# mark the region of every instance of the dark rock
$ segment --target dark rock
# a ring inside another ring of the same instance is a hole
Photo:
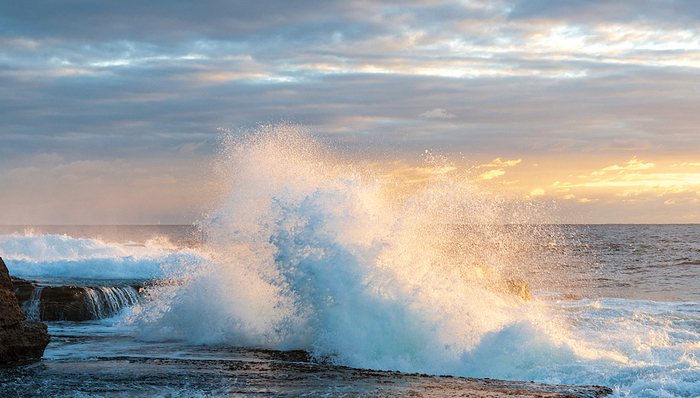
[[[526,281],[515,279],[487,278],[476,278],[472,279],[473,283],[493,292],[502,293],[516,296],[527,302],[531,301],[531,296],[529,287]]]
[[[73,286],[39,286],[31,281],[13,277],[12,281],[14,293],[20,305],[26,311],[32,297],[32,293],[39,293],[35,298],[39,301],[33,304],[37,306],[35,320],[48,321],[82,321],[94,319],[93,315],[88,307],[85,288]],[[40,292],[35,292],[38,288]]]
[[[24,361],[40,359],[50,339],[46,325],[38,322],[30,321],[25,321],[26,317],[20,308],[18,301],[13,291],[13,284],[6,266],[0,257],[0,365],[8,365],[20,364]]]
[[[41,292],[40,308],[42,321],[57,321],[61,320],[70,321],[81,321],[93,319],[93,315],[89,309],[85,296],[86,292],[84,288],[73,286],[60,286],[56,287],[44,287]]]
[[[531,297],[529,288],[528,283],[522,280],[513,279],[505,280],[504,287],[504,292],[516,295],[520,297],[525,301],[531,301]]]
[[[126,307],[134,305],[141,300],[140,294],[145,287],[139,285],[133,286],[42,286],[35,283],[17,278],[13,278],[14,290],[21,307],[25,312],[29,319],[48,322],[57,321],[82,321],[100,319],[114,315]]]
[[[0,259],[0,290],[12,290],[13,288],[12,280],[9,274],[9,271],[5,265],[1,257]]]
[[[0,343],[0,365],[15,362],[40,359],[43,355],[44,351],[50,340],[47,329],[47,325],[43,323],[32,321],[23,321],[14,325],[0,329]]]
[[[35,283],[17,277],[11,276],[12,289],[14,292],[17,299],[21,306],[25,302],[30,299],[32,292],[37,286]]]
[[[17,300],[12,291],[3,289],[0,292],[0,328],[15,325],[27,318],[20,308]],[[0,263],[0,269],[4,264],[5,263]]]

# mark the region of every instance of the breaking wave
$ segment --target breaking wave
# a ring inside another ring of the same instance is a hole
[[[105,242],[99,239],[79,239],[64,235],[38,235],[31,233],[20,234],[0,235],[0,255],[4,260],[11,274],[23,278],[122,279],[155,279],[176,277],[189,272],[195,267],[207,260],[201,253],[193,249],[176,248],[163,239],[154,239],[142,244]]]
[[[141,338],[156,340],[178,338],[192,343],[307,350],[318,359],[355,367],[452,374],[470,373],[476,357],[494,358],[494,349],[509,358],[493,340],[508,340],[520,351],[511,358],[516,369],[539,356],[553,362],[570,360],[578,349],[546,314],[542,306],[499,288],[504,280],[519,281],[531,274],[548,272],[536,257],[557,235],[539,223],[544,212],[531,203],[480,193],[470,182],[468,174],[460,174],[452,164],[431,158],[416,167],[392,162],[367,163],[350,159],[307,135],[299,125],[264,126],[251,133],[228,134],[223,140],[216,164],[224,194],[201,223],[209,238],[205,246],[211,261],[188,276],[183,284],[152,289],[150,303],[137,308],[130,319],[142,329]]]

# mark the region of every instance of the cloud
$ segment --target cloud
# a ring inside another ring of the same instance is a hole
[[[56,153],[41,153],[33,157],[32,163],[44,164],[47,163],[56,163],[61,162],[65,159],[64,158]]]
[[[605,174],[604,173],[608,171],[617,171],[622,172],[628,170],[643,170],[652,168],[656,165],[653,163],[644,163],[643,161],[639,160],[634,156],[630,161],[627,162],[625,166],[621,166],[615,165],[603,168],[601,173]]]
[[[700,166],[700,162],[684,162],[679,165],[678,164],[674,164],[673,167],[686,166]]]
[[[385,177],[395,178],[403,182],[412,184],[416,183],[420,183],[439,178],[442,175],[450,173],[457,170],[455,166],[427,167],[405,166],[401,160],[385,164],[391,168],[384,176]]]
[[[419,116],[423,118],[436,119],[448,119],[455,118],[455,115],[448,112],[444,109],[440,108],[436,108],[431,111],[425,112],[419,115]]]
[[[614,165],[605,167],[588,175],[579,176],[576,181],[569,181],[556,185],[572,189],[585,190],[590,197],[592,191],[609,194],[612,188],[612,194],[620,197],[640,194],[640,193],[653,191],[657,195],[661,196],[674,193],[691,192],[700,192],[700,175],[696,172],[670,172],[675,165],[664,166],[660,171],[655,163],[645,162],[634,157],[622,166]]]
[[[481,180],[491,180],[495,178],[499,177],[505,174],[505,171],[501,169],[497,169],[495,170],[491,170],[478,176],[477,178]]]
[[[478,168],[489,167],[511,167],[516,165],[522,162],[522,159],[502,161],[500,157],[499,157],[490,162],[491,163],[479,165]]]
[[[519,19],[536,18],[534,17],[583,23],[627,22],[638,21],[655,21],[659,23],[676,23],[683,24],[700,19],[700,15],[692,0],[680,0],[671,2],[660,0],[647,0],[632,2],[621,0],[592,0],[583,2],[572,0],[541,0],[537,1],[517,0],[510,3],[509,18]]]
[[[175,147],[175,148],[179,153],[184,154],[189,154],[195,152],[199,150],[207,145],[207,141],[199,141],[201,142],[193,143],[187,143],[181,144]]]
[[[642,140],[638,139],[613,139],[611,143],[600,150],[613,150],[617,151],[622,150],[633,151],[637,151],[651,148],[650,142],[646,139]]]
[[[0,1],[0,88],[0,121],[0,177],[34,158],[40,167],[84,161],[123,161],[148,171],[156,164],[164,168],[152,176],[171,175],[180,182],[188,176],[164,170],[185,161],[207,164],[217,140],[218,127],[244,126],[284,119],[307,125],[316,133],[353,145],[420,151],[426,147],[441,148],[483,161],[502,156],[480,167],[494,169],[477,177],[482,180],[497,179],[524,157],[543,165],[542,159],[562,157],[573,163],[603,152],[608,159],[629,159],[630,151],[644,159],[671,157],[678,153],[700,153],[697,77],[700,66],[699,10],[692,0],[633,2],[618,0],[568,1],[469,1],[413,0],[404,2],[349,0],[295,2],[267,0],[252,3],[209,0],[190,8],[183,3],[144,1],[76,3],[39,0],[30,7],[17,0]],[[649,169],[618,161],[618,169],[572,170],[572,174],[587,174],[587,179],[567,181],[571,184],[587,183],[618,187],[658,180],[648,176]],[[689,174],[666,169],[659,172],[674,181]]]

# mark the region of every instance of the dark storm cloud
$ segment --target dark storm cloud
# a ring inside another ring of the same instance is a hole
[[[81,1],[45,1],[32,2],[8,1],[0,3],[0,19],[5,22],[0,30],[6,35],[42,39],[55,39],[81,43],[97,43],[114,40],[122,40],[167,43],[174,41],[199,39],[256,41],[262,38],[277,38],[283,41],[311,40],[320,35],[341,31],[348,37],[365,37],[392,29],[387,23],[405,15],[412,14],[415,23],[430,19],[434,22],[444,22],[463,13],[464,8],[454,5],[443,5],[444,1],[406,1],[399,5],[378,1],[330,1],[324,0],[300,1],[270,0],[253,2],[249,1],[173,1],[164,3],[160,1],[131,1],[109,2]],[[426,11],[425,15],[420,17],[413,11]]]
[[[102,2],[90,1],[55,1],[48,0],[32,2],[7,1],[0,4],[0,14],[13,23],[5,29],[16,34],[37,38],[47,38],[62,37],[73,41],[88,42],[110,40],[116,37],[125,40],[163,40],[202,36],[218,38],[252,34],[269,29],[274,26],[280,27],[326,16],[346,2],[322,1],[264,1],[260,2],[238,1],[137,1]]]
[[[520,0],[513,2],[508,16],[512,18],[549,18],[574,22],[597,23],[614,21],[619,22],[631,22],[635,21],[677,24],[698,23],[700,19],[700,10],[696,1],[690,0],[589,0],[585,1],[567,0],[540,0],[536,1]]]

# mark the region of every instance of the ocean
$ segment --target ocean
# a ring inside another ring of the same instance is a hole
[[[218,202],[209,204],[198,224],[181,226],[0,226],[0,254],[12,275],[32,281],[45,292],[52,286],[75,286],[89,289],[92,319],[79,321],[57,319],[47,322],[52,339],[40,363],[0,371],[4,394],[33,396],[363,396],[363,386],[355,385],[354,395],[320,384],[305,386],[293,394],[274,387],[290,375],[281,370],[268,380],[246,380],[237,363],[276,365],[281,356],[298,365],[312,363],[360,369],[610,387],[615,397],[700,397],[700,286],[700,225],[576,225],[545,222],[551,205],[479,191],[468,179],[446,177],[437,166],[434,178],[411,182],[410,189],[391,176],[338,167],[298,138],[274,137],[224,140],[218,166],[224,192]],[[39,292],[23,305],[30,317],[42,318]]]

